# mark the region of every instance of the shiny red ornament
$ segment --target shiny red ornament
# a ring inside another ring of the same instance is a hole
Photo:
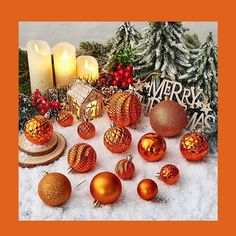
[[[62,110],[57,114],[57,118],[56,119],[59,125],[63,127],[71,126],[73,124],[73,120],[74,118],[72,114],[71,113],[71,112],[63,110]]]
[[[96,131],[95,126],[90,122],[86,121],[84,122],[83,122],[78,126],[77,131],[78,135],[82,138],[85,139],[89,139],[93,137],[94,137]]]
[[[172,185],[176,183],[179,179],[180,175],[179,170],[176,166],[171,164],[166,164],[168,165],[163,166],[160,171],[159,176],[160,179],[165,183],[169,185]]]
[[[208,155],[209,151],[209,145],[207,140],[201,133],[195,132],[191,132],[185,135],[184,135],[180,141],[180,150],[182,154],[187,160],[192,161],[199,161],[206,157]]]
[[[122,179],[125,180],[129,180],[133,178],[135,170],[135,167],[132,161],[132,156],[130,155],[126,158],[128,159],[123,159],[118,162],[115,168],[115,171],[118,176]]]

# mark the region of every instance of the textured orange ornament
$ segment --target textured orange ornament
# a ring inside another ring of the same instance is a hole
[[[96,130],[94,125],[90,122],[86,121],[87,122],[83,122],[78,126],[77,131],[78,135],[82,138],[84,139],[88,139],[92,138],[95,134]]]
[[[109,104],[108,107],[108,115],[110,119],[111,120],[115,123],[117,127],[125,127],[136,123],[138,120],[141,114],[141,104],[137,96],[132,93],[133,92],[126,91],[124,92],[118,92],[111,96]]]
[[[179,175],[179,170],[176,166],[171,164],[166,164],[168,165],[163,166],[161,169],[159,178],[165,183],[169,185],[175,184],[179,179],[180,173]]]
[[[132,156],[130,155],[126,158],[128,159],[123,159],[118,162],[115,169],[116,173],[121,179],[126,180],[132,179],[134,175],[135,169],[135,167],[132,161]]]
[[[138,144],[138,149],[139,153],[143,159],[147,161],[152,162],[158,161],[162,159],[166,152],[166,144],[165,139],[161,136],[155,133],[148,133],[144,135],[143,135],[139,141]]]
[[[158,103],[153,107],[150,113],[150,123],[154,131],[164,137],[172,137],[177,135],[180,134],[187,124],[187,118],[186,113],[183,107],[176,102],[170,100],[166,100],[159,103]]]
[[[73,114],[72,116],[71,112],[63,110],[62,110],[57,114],[57,118],[56,119],[59,125],[64,127],[71,126],[73,123]]]
[[[147,200],[152,200],[156,196],[158,192],[158,188],[157,183],[150,179],[144,179],[138,184],[137,189],[138,194],[142,199]]]
[[[69,198],[71,194],[71,184],[68,178],[62,174],[60,173],[49,173],[44,176],[41,180],[38,186],[38,193],[42,201],[46,204],[54,207],[59,206],[65,203]]]
[[[30,119],[25,123],[24,130],[24,134],[25,136],[31,143],[41,145],[47,142],[51,139],[53,131],[53,127],[50,121],[44,117],[42,116],[34,116],[34,117]]]
[[[75,145],[69,150],[68,155],[68,163],[71,168],[75,171],[81,173],[87,172],[92,170],[93,169],[94,169],[96,162],[96,153],[94,149],[88,144],[84,143],[80,143]]]
[[[191,132],[183,136],[180,142],[180,150],[182,154],[187,160],[192,161],[197,161],[201,160],[205,157],[206,157],[209,151],[209,145],[207,139],[200,133],[195,132]]]
[[[93,178],[90,184],[90,192],[93,197],[96,201],[101,203],[104,204],[111,204],[115,202],[116,202],[120,195],[122,190],[122,186],[120,181],[118,177],[114,174],[110,172],[102,172],[93,177]]]
[[[113,153],[121,153],[126,151],[129,147],[131,143],[132,139],[131,134],[127,128],[111,127],[105,132],[104,137],[104,144],[107,148],[109,150]]]

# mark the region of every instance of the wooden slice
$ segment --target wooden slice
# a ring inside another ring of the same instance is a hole
[[[61,157],[63,155],[66,148],[66,141],[64,137],[60,134],[56,132],[55,133],[57,137],[57,145],[54,150],[51,151],[51,153],[49,153],[39,156],[32,156],[24,152],[19,151],[19,160],[18,162],[19,166],[23,167],[32,168],[37,166],[46,165],[47,165],[55,161]]]

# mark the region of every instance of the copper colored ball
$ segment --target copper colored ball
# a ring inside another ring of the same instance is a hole
[[[30,119],[25,123],[24,130],[24,134],[27,139],[32,143],[34,144],[41,145],[48,142],[51,138],[53,133],[53,127],[50,121],[44,117],[42,116],[34,116],[34,117]]]
[[[139,141],[138,144],[138,149],[139,153],[143,159],[147,161],[152,162],[158,161],[162,159],[166,152],[166,144],[165,139],[161,136],[155,133],[148,133],[144,135],[143,135]]]
[[[65,203],[69,198],[71,194],[71,184],[68,178],[62,174],[60,173],[49,173],[44,176],[39,183],[38,188],[38,192],[39,196],[44,203],[50,206],[54,207],[59,206]]]
[[[122,179],[125,180],[129,180],[133,178],[135,170],[135,167],[132,161],[128,159],[123,159],[119,161],[116,166],[115,169],[116,174]]]
[[[74,119],[72,114],[71,113],[71,112],[63,110],[62,110],[57,114],[57,118],[56,119],[59,125],[63,127],[71,126],[73,123],[73,119]]]
[[[94,125],[90,122],[84,122],[80,124],[77,129],[77,132],[80,137],[84,139],[89,139],[93,137],[94,137],[96,130]]]
[[[111,204],[117,201],[117,200],[120,196],[122,190],[122,186],[120,181],[118,177],[114,174],[110,172],[102,172],[93,177],[93,178],[90,184],[90,192],[93,198],[103,204]]]
[[[168,164],[166,165],[161,168],[160,175],[160,179],[165,183],[169,185],[175,184],[179,179],[180,175],[179,170],[176,166],[171,164]]]
[[[152,108],[152,109],[150,113],[150,122],[151,126],[155,132],[163,136],[164,137],[171,137],[179,135],[187,125],[187,118],[186,113],[183,107],[176,102],[174,101],[169,100],[165,100],[158,103]]]
[[[207,139],[200,133],[196,132],[192,132],[183,136],[180,142],[180,150],[182,154],[187,160],[192,161],[199,161],[206,157],[208,155],[209,151],[209,145]]]
[[[157,183],[150,179],[144,179],[138,184],[137,189],[138,195],[143,199],[148,201],[154,199],[156,196],[158,192],[158,188]]]

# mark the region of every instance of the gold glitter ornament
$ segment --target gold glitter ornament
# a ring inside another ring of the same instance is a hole
[[[71,112],[63,110],[59,111],[61,112],[58,112],[56,119],[59,125],[63,127],[71,126],[73,123],[73,114],[72,116]]]
[[[27,139],[32,143],[34,144],[41,145],[47,142],[51,139],[53,132],[53,127],[50,121],[44,117],[37,115],[39,116],[35,116],[27,121],[25,124],[24,129],[24,134]]]
[[[38,192],[39,196],[44,203],[48,205],[53,207],[60,206],[66,202],[69,198],[71,194],[71,184],[68,178],[62,174],[54,172],[55,173],[49,173],[44,176],[39,183],[38,188]]]
[[[93,169],[94,169],[96,162],[96,153],[92,146],[88,145],[90,144],[82,143],[80,143],[75,145],[69,150],[68,155],[68,163],[71,168],[75,171],[79,173],[82,173],[90,171]]]

